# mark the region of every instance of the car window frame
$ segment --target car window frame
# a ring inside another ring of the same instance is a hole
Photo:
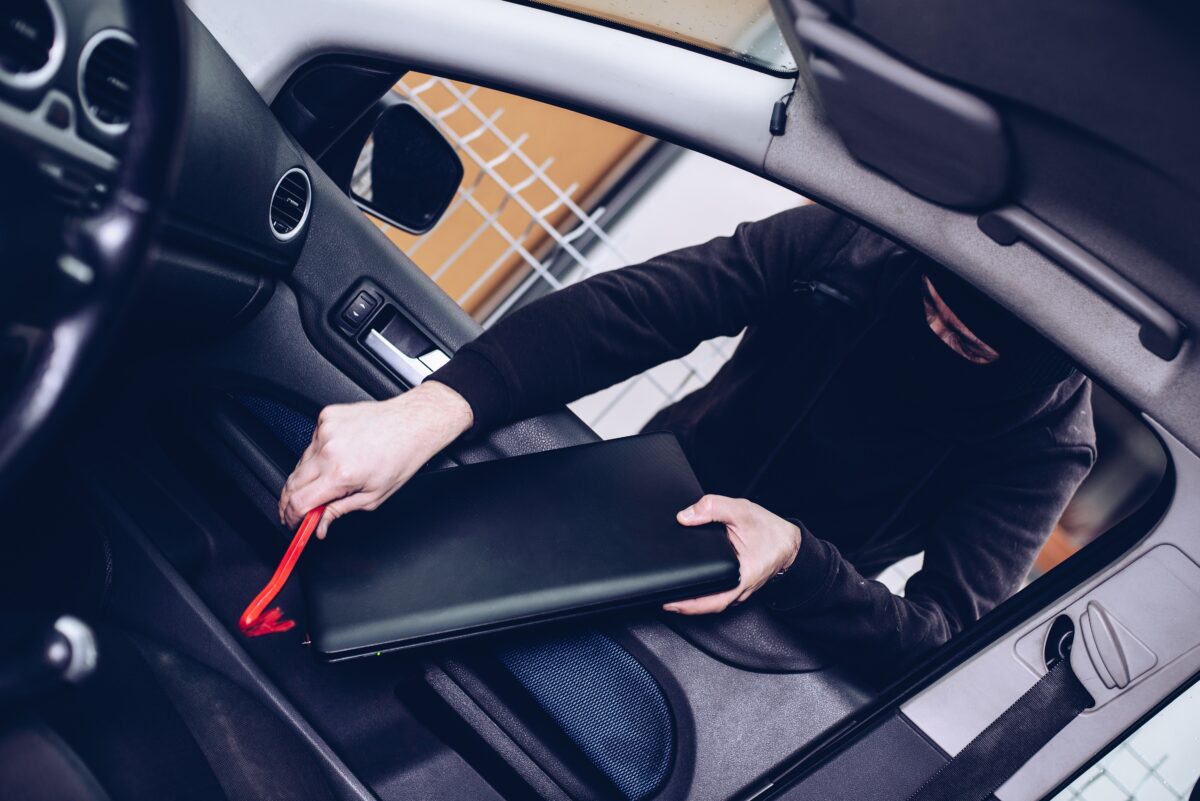
[[[730,52],[702,46],[694,42],[669,36],[618,21],[555,5],[539,0],[506,0],[506,2],[564,16],[608,28],[632,34],[655,41],[667,44],[779,78],[796,78],[799,74],[799,67],[794,65],[791,69],[779,69],[738,56]]]

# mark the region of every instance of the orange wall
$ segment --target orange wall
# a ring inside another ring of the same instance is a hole
[[[530,254],[543,259],[553,245],[550,234],[534,222],[534,216],[481,170],[475,158],[462,149],[459,153],[466,171],[460,193],[468,191],[488,215],[501,208],[494,227],[486,224],[483,212],[462,201],[418,244],[419,238],[393,229],[387,234],[468,311],[481,318],[499,299],[496,293],[529,272],[528,263],[496,227],[501,227]],[[578,184],[571,198],[589,212],[597,196],[651,140],[636,132],[544,103],[480,87],[469,99],[486,118],[502,110],[494,126],[512,141],[527,133],[528,138],[520,147],[536,167],[553,158],[545,173],[562,189]],[[442,118],[442,123],[461,138],[484,124],[475,114],[461,106]],[[501,156],[506,146],[494,132],[484,132],[468,144],[486,162]],[[554,192],[537,180],[519,194],[535,213],[554,204]],[[440,84],[419,93],[422,101],[436,113],[452,108],[457,100],[452,92]],[[510,187],[529,178],[533,170],[513,155],[495,169]],[[570,231],[579,221],[565,208],[560,207],[545,216],[557,231]],[[410,72],[396,88],[404,94],[428,81],[430,77]],[[472,236],[477,238],[448,265],[444,265]],[[467,91],[468,85],[455,82],[459,91]]]

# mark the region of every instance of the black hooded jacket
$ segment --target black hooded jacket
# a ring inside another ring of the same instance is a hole
[[[760,592],[772,609],[808,638],[858,660],[898,665],[941,643],[1018,589],[1045,539],[1096,457],[1089,382],[1060,359],[1004,354],[993,365],[974,365],[954,353],[928,329],[920,294],[920,277],[937,265],[836,213],[813,204],[740,226],[735,234],[588,279],[520,309],[467,346],[433,377],[460,392],[474,410],[476,431],[546,411],[689,352],[707,338],[746,332],[734,355],[709,384],[661,411],[645,428],[675,432],[707,492],[752,499],[803,528],[801,549],[792,567]],[[899,597],[871,577],[898,559],[924,551],[924,564]]]

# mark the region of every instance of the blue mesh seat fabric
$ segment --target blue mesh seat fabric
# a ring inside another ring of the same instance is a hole
[[[659,685],[647,669],[612,638],[592,631],[499,649],[498,656],[508,670],[590,760],[631,801],[642,801],[659,790],[669,775],[673,757],[675,733],[672,715]]]
[[[669,775],[675,747],[675,727],[668,703],[656,680],[644,666],[609,636],[594,632],[584,632],[501,648],[497,655],[501,662],[558,726],[629,801],[642,801],[660,790]],[[286,405],[264,396],[239,394],[233,396],[298,457],[309,444],[316,426],[313,420]]]
[[[298,458],[311,442],[316,425],[314,420],[284,404],[264,396],[248,394],[236,394],[231,396],[269,429],[274,436]]]

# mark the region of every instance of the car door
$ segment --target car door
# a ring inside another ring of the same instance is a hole
[[[402,354],[427,368],[479,333],[478,325],[365,217],[333,174],[337,139],[409,66],[475,80],[581,108],[768,175],[923,245],[933,234],[909,230],[867,207],[874,193],[842,199],[824,168],[846,152],[820,117],[805,118],[816,95],[782,69],[750,67],[617,28],[514,3],[463,3],[448,7],[368,8],[333,16],[318,3],[237,10],[216,1],[192,4],[193,130],[151,298],[189,298],[188,313],[144,318],[148,330],[186,346],[151,354],[145,364],[167,391],[127,391],[144,436],[132,457],[104,465],[98,480],[122,532],[115,548],[149,555],[147,570],[173,586],[189,611],[171,619],[140,613],[131,584],[117,598],[140,623],[194,656],[251,682],[303,731],[349,796],[401,797],[718,798],[785,793],[790,797],[906,797],[1044,668],[1036,658],[1003,661],[1023,636],[1026,647],[1059,611],[1083,602],[1088,587],[1160,544],[1188,554],[1181,502],[1193,457],[1180,430],[1160,428],[1175,470],[1146,509],[1084,558],[1056,571],[883,694],[751,609],[692,626],[643,614],[476,643],[422,655],[339,666],[320,666],[293,637],[237,643],[228,630],[286,540],[273,522],[277,494],[323,405],[393,396],[421,378],[394,371],[362,342],[354,305],[367,293],[370,319],[395,321],[412,350]],[[596,435],[566,411],[513,424],[473,444],[452,448],[441,463],[464,463],[591,441]],[[1008,798],[1036,797],[1114,735],[1118,720],[1101,720],[1061,766]],[[283,186],[306,195],[303,211],[281,238],[270,215]],[[1120,389],[1140,383],[1124,365],[1096,360],[1097,372]],[[1169,672],[1155,668],[1129,690],[1166,696]],[[907,190],[846,160],[839,179],[876,180],[899,194]],[[973,702],[949,704],[941,694],[964,681]],[[959,679],[992,652],[1003,665]],[[1189,664],[1186,649],[1158,664],[1176,671]],[[331,96],[305,84],[315,74],[338,88]],[[816,159],[797,163],[789,149],[815,146]],[[787,113],[783,130],[769,123],[779,101]],[[1149,539],[1141,539],[1170,502],[1171,509]],[[1056,316],[1032,318],[1055,334]],[[332,116],[304,101],[333,102]],[[866,764],[889,766],[882,781]],[[1086,307],[1105,306],[1086,290]],[[960,254],[976,270],[983,260]]]

